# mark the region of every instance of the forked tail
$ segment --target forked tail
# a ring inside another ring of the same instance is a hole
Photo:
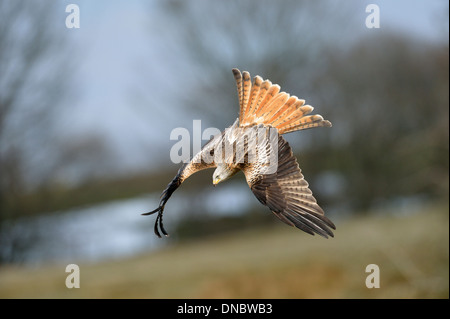
[[[232,69],[236,81],[240,106],[239,121],[241,127],[246,125],[261,124],[270,125],[278,130],[279,134],[283,134],[299,130],[322,126],[330,127],[331,123],[320,115],[307,115],[315,109],[309,105],[304,105],[305,101],[289,94],[285,92],[280,92],[280,86],[268,80],[263,81],[260,76],[256,76],[252,83],[251,78],[249,73],[245,71],[242,73],[237,69]]]

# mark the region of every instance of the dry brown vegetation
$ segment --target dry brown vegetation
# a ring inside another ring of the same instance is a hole
[[[437,208],[429,208],[417,213],[400,216],[381,214],[357,218],[337,223],[336,238],[327,240],[310,236],[281,224],[275,227],[254,229],[186,243],[178,243],[158,251],[130,259],[104,262],[97,264],[80,264],[81,286],[78,290],[65,288],[65,265],[51,265],[36,269],[9,266],[0,269],[0,298],[7,298],[448,298],[449,278],[448,259],[449,255],[448,204]],[[380,267],[381,288],[368,290],[365,285],[365,267],[373,262]]]

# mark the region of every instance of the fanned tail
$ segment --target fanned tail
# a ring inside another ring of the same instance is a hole
[[[245,71],[242,73],[237,69],[232,69],[236,81],[240,105],[239,122],[241,127],[250,125],[259,124],[269,125],[277,129],[280,134],[316,127],[332,127],[331,123],[320,115],[308,115],[314,108],[309,105],[304,105],[305,101],[289,94],[285,92],[280,92],[280,86],[267,80],[264,81],[259,75],[255,77],[252,84],[250,78],[250,74]]]

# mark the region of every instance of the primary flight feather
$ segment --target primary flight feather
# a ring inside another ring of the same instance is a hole
[[[312,235],[318,234],[326,238],[334,236],[332,230],[336,226],[328,219],[312,194],[289,144],[281,135],[291,132],[320,126],[331,127],[331,123],[320,115],[308,115],[314,108],[309,105],[304,105],[305,101],[281,91],[279,86],[256,75],[252,82],[249,72],[241,72],[237,69],[232,69],[237,87],[240,108],[239,117],[234,124],[213,138],[187,163],[182,166],[175,177],[168,185],[161,195],[159,206],[154,210],[143,215],[157,214],[154,230],[157,236],[168,235],[163,226],[162,218],[165,205],[172,194],[189,176],[203,169],[216,167],[213,176],[213,184],[215,185],[231,177],[239,171],[243,172],[250,188],[258,200],[272,211],[276,217],[288,225],[296,227]]]

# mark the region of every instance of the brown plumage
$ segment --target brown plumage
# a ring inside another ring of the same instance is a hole
[[[248,184],[257,199],[266,206],[282,221],[290,226],[294,226],[312,235],[318,234],[326,238],[334,236],[330,229],[335,229],[335,225],[327,218],[312,194],[289,145],[281,134],[320,126],[331,127],[331,123],[319,115],[308,115],[314,109],[309,105],[304,105],[305,101],[281,91],[279,86],[256,75],[252,84],[249,72],[241,72],[237,69],[232,69],[236,81],[240,108],[239,117],[234,124],[210,140],[191,160],[180,168],[178,173],[162,194],[158,208],[144,215],[158,213],[155,225],[155,233],[161,238],[160,231],[167,236],[162,223],[162,217],[165,205],[172,194],[190,175],[207,168],[218,167],[213,175],[213,184],[227,179],[241,170],[244,174]]]

